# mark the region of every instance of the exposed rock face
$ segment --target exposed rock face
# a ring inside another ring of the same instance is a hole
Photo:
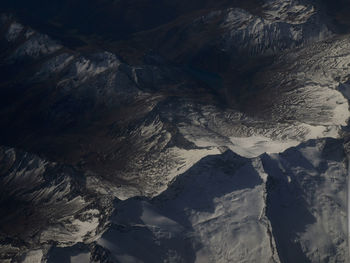
[[[346,262],[348,255],[347,243],[345,233],[347,233],[347,176],[346,157],[342,148],[342,141],[326,139],[322,140],[310,141],[295,148],[290,149],[277,156],[263,157],[265,171],[270,175],[267,183],[268,201],[267,215],[271,223],[281,262],[292,262],[296,260],[303,262]]]
[[[251,55],[270,53],[271,54],[317,41],[324,40],[332,35],[326,24],[321,20],[314,7],[309,3],[301,3],[297,1],[266,1],[262,8],[260,16],[254,15],[242,9],[233,8],[226,11],[225,18],[221,25],[224,29],[224,48],[227,50],[239,50],[244,51]]]
[[[0,15],[0,146],[0,183],[0,261],[9,262],[237,262],[345,262],[348,257],[347,236],[347,162],[348,142],[350,40],[349,34],[339,35],[319,1],[293,1],[265,0],[256,5],[221,2],[212,6],[206,3],[198,10],[185,12],[148,31],[138,32],[118,42],[102,42],[103,49],[94,45],[74,47],[21,23],[14,15]]]
[[[328,139],[312,140],[279,154],[265,155],[251,159],[243,158],[229,151],[222,154],[205,157],[185,173],[176,178],[169,188],[158,196],[150,199],[142,198],[133,198],[115,203],[115,213],[111,218],[111,224],[90,250],[83,248],[79,249],[80,256],[89,254],[91,258],[99,258],[102,254],[106,259],[99,262],[157,262],[296,262],[345,262],[347,257],[347,221],[346,182],[347,178],[346,157],[344,153],[341,140]],[[67,258],[78,254],[68,249],[59,251]]]
[[[70,246],[78,242],[90,241],[95,239],[106,220],[112,207],[112,202],[105,202],[103,196],[99,196],[86,189],[86,178],[82,173],[71,167],[67,167],[46,161],[34,155],[8,148],[1,147],[1,195],[0,199],[1,205],[1,259],[11,256],[15,258],[29,250],[28,258],[44,254],[35,249],[46,249],[53,242],[60,247]]]

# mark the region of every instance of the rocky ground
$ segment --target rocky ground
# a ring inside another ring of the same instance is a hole
[[[152,21],[144,28],[135,22],[122,37],[108,39],[105,34],[120,31],[112,26],[94,37],[75,24],[81,42],[77,46],[66,29],[54,30],[35,26],[42,17],[35,23],[24,14],[8,11],[0,16],[0,145],[1,216],[0,221],[0,260],[8,262],[345,262],[348,258],[347,182],[348,168],[348,145],[350,37],[344,29],[347,22],[340,17],[341,10],[321,1],[266,0],[261,2],[205,3],[191,7],[180,1],[170,17]],[[170,4],[162,1],[164,11]]]

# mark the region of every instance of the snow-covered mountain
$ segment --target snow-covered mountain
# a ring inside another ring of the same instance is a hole
[[[56,246],[69,246],[81,242],[93,241],[103,228],[113,207],[113,201],[107,196],[101,197],[86,188],[86,179],[83,174],[72,167],[64,166],[44,160],[34,155],[19,151],[12,148],[1,147],[1,194],[0,198],[1,206],[1,258],[8,257],[19,260],[18,256],[29,251],[30,255],[34,253],[44,256],[53,241]]]
[[[288,0],[241,1],[194,4],[195,9],[180,1],[173,17],[161,19],[137,31],[137,25],[122,39],[109,39],[105,34],[112,26],[99,36],[83,35],[80,27],[76,34],[84,44],[70,44],[71,31],[63,29],[52,30],[37,30],[21,12],[3,13],[0,17],[0,122],[0,215],[0,260],[4,262],[294,262],[346,262],[349,257],[347,207],[348,145],[350,36],[339,30],[339,26],[324,8],[327,4],[322,1]]]
[[[116,204],[116,209],[111,221],[111,226],[96,243],[111,251],[111,258],[121,262],[303,262],[345,262],[347,255],[347,240],[346,191],[347,171],[342,143],[340,140],[322,139],[309,141],[295,148],[291,148],[283,153],[270,155],[265,154],[253,159],[242,158],[229,150],[223,154],[205,157],[185,173],[179,176],[166,191],[153,199],[133,198]]]
[[[39,246],[24,255],[24,263],[32,259],[41,259],[50,262],[93,262],[346,262],[347,254],[347,172],[346,157],[343,147],[343,141],[334,139],[320,139],[309,141],[279,154],[263,155],[251,159],[242,157],[229,150],[222,154],[211,155],[204,158],[174,180],[166,191],[153,198],[137,197],[115,202],[113,215],[104,231],[92,240],[87,238],[79,241],[84,242],[70,247],[66,242],[74,235],[67,236],[64,242],[50,248],[47,244],[43,248]],[[94,226],[93,215],[99,215],[99,210],[84,210],[80,223],[86,231]],[[59,237],[50,232],[44,231],[44,236],[59,239],[63,232],[61,228]],[[67,227],[74,227],[74,222],[65,221]],[[83,230],[77,232],[83,235]]]

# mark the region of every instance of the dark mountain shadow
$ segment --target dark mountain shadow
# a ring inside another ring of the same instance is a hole
[[[220,0],[216,1],[202,0],[194,0],[192,1],[180,0],[171,1],[169,0],[60,0],[44,1],[40,0],[13,0],[9,1],[1,1],[0,6],[0,11],[14,12],[22,21],[36,27],[41,31],[48,33],[52,36],[61,40],[67,45],[73,47],[83,45],[85,41],[96,40],[96,42],[125,39],[134,33],[155,28],[168,23],[182,16],[194,13],[198,13],[201,10],[214,10],[222,7],[226,8],[234,6],[248,9],[252,11],[261,7],[261,0]]]
[[[344,158],[343,141],[331,138],[327,138],[322,142],[315,140],[311,140],[296,147],[291,148],[280,154],[280,162],[266,154],[261,157],[265,171],[269,174],[267,185],[267,216],[271,223],[273,235],[275,239],[279,256],[282,263],[307,262],[311,262],[304,253],[298,238],[298,234],[305,232],[307,226],[316,222],[316,218],[311,214],[310,206],[304,197],[310,194],[305,192],[306,189],[315,189],[325,183],[325,179],[321,175],[326,172],[329,168],[327,161],[343,162]],[[308,152],[308,147],[314,148],[320,147],[319,151],[319,162],[311,163],[308,158],[312,158],[316,162],[317,155],[313,157],[313,153]],[[297,149],[305,149],[303,153]],[[312,154],[307,158],[304,154]],[[312,176],[307,171],[311,172]]]
[[[311,262],[306,256],[303,251],[300,244],[296,241],[297,233],[301,233],[305,231],[307,225],[317,222],[313,215],[309,212],[307,204],[303,197],[303,191],[298,183],[294,180],[290,183],[288,183],[287,173],[283,172],[279,167],[277,162],[266,155],[263,156],[263,162],[265,170],[269,175],[267,183],[267,209],[266,214],[271,223],[273,236],[274,236],[279,257],[282,263],[292,263],[296,262],[301,263],[306,263]]]
[[[262,180],[252,165],[249,159],[240,156],[229,150],[220,155],[215,155],[207,156],[202,159],[182,175],[178,176],[168,189],[160,195],[153,199],[151,203],[164,207],[164,212],[167,216],[184,225],[189,226],[190,224],[187,220],[187,216],[185,210],[189,209],[202,212],[214,213],[215,207],[213,201],[216,198],[231,192],[249,188],[251,189],[262,183]],[[173,209],[166,209],[171,206]],[[239,169],[240,173],[236,174]]]
[[[333,160],[331,161],[341,162],[343,159],[344,161],[345,152],[343,146],[344,141],[342,140],[329,138],[329,139],[326,140],[325,145],[322,151],[322,157],[327,158],[327,160]]]
[[[72,200],[80,195],[86,195],[85,189],[86,179],[80,172],[69,166],[61,166],[57,164],[45,162],[34,155],[20,151],[16,151],[2,147],[0,149],[0,239],[6,237],[12,238],[35,243],[38,234],[50,225],[54,224],[71,213],[76,212],[77,208]],[[68,187],[69,191],[64,192]]]
[[[350,18],[348,14],[349,14],[350,8],[350,1],[346,0],[319,0],[319,1],[325,12],[331,21],[334,25],[337,32],[338,33],[345,34],[350,32]]]
[[[150,199],[137,197],[116,203],[116,211],[112,220],[114,225],[102,236],[102,245],[120,256],[127,254],[133,257],[140,259],[144,262],[159,262],[167,258],[172,251],[186,262],[195,262],[196,252],[203,245],[193,237],[193,229],[189,220],[188,210],[211,213],[215,212],[214,199],[231,192],[254,187],[262,183],[262,179],[254,169],[249,159],[244,158],[230,151],[228,151],[220,155],[207,156],[202,159],[182,175],[178,176],[166,191],[157,197]]]
[[[79,243],[71,247],[55,247],[51,248],[48,254],[47,261],[49,263],[56,263],[71,262],[71,258],[74,257],[80,256],[80,262],[83,262],[83,260],[90,259],[89,250],[89,248],[85,245],[81,243]]]
[[[119,202],[116,207],[116,213],[113,218],[113,225],[103,234],[102,239],[98,243],[110,251],[113,256],[113,259],[122,262],[128,258],[132,257],[146,263],[161,262],[166,262],[169,258],[170,253],[176,254],[185,262],[195,262],[195,252],[189,239],[184,239],[185,235],[183,228],[170,221],[162,224],[162,219],[164,219],[157,209],[151,206],[145,198],[133,198],[123,202]],[[159,225],[155,224],[150,228],[144,225],[143,220],[147,220],[144,214],[150,211],[155,218],[155,223],[160,218]]]

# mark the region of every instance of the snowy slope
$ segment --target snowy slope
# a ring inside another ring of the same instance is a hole
[[[275,0],[269,0],[262,7],[261,15],[254,15],[242,9],[230,9],[226,11],[226,17],[221,26],[225,29],[223,38],[225,42],[223,46],[225,50],[235,49],[245,51],[252,55],[257,54],[275,53],[287,49],[326,39],[332,35],[331,31],[327,27],[322,21],[312,5],[308,3],[304,3],[292,0],[285,1]]]
[[[346,223],[346,184],[347,172],[344,153],[341,140],[321,139],[313,140],[279,154],[269,155],[265,154],[257,158],[247,159],[238,156],[230,151],[223,154],[204,158],[187,172],[179,177],[164,193],[152,199],[136,198],[117,203],[111,226],[97,243],[110,251],[111,261],[132,262],[152,262],[156,261],[167,262],[344,262],[347,256]]]
[[[8,148],[0,147],[0,176],[1,186],[0,203],[2,208],[1,215],[1,239],[0,260],[13,256],[14,259],[30,250],[27,254],[25,262],[35,261],[43,256],[44,251],[48,248],[50,243],[54,241],[57,246],[61,247],[70,246],[78,242],[82,242],[96,238],[100,227],[108,214],[108,203],[102,205],[100,198],[93,193],[85,190],[84,177],[81,173],[71,167],[67,167],[46,161],[34,155]]]
[[[83,256],[90,252],[90,258],[103,258],[109,262],[346,262],[347,252],[347,224],[346,185],[347,176],[346,159],[341,140],[329,139],[309,140],[280,154],[263,155],[252,159],[243,158],[229,151],[219,155],[205,157],[188,171],[177,178],[165,192],[151,199],[140,197],[117,202],[110,226],[97,242],[90,250],[84,247],[61,251],[61,255],[72,260],[75,255]]]
[[[337,140],[326,139],[324,140],[310,141],[296,148],[289,149],[280,155],[266,156],[262,157],[265,170],[270,176],[267,185],[268,196],[267,200],[268,204],[267,216],[271,223],[281,262],[346,262],[348,257],[347,236],[347,175],[346,158],[341,141]]]
[[[252,75],[251,86],[237,106],[223,107],[215,89],[196,79],[186,69],[161,60],[130,65],[111,51],[98,50],[90,51],[68,49],[50,37],[21,24],[13,16],[0,15],[2,37],[0,42],[4,83],[0,83],[2,94],[0,112],[4,134],[10,138],[11,133],[19,134],[13,144],[40,156],[10,147],[0,147],[0,201],[1,207],[0,260],[27,262],[309,262],[345,262],[347,257],[346,194],[346,177],[348,173],[342,139],[327,139],[347,136],[345,127],[350,115],[348,99],[350,39],[348,35],[334,36],[311,1],[269,0],[264,2],[259,13],[239,8],[222,8],[182,22],[184,32],[190,33],[200,29],[200,33],[207,34],[208,28],[215,27],[215,48],[219,48],[231,59],[237,57],[274,55],[273,64],[265,65]],[[39,126],[31,130],[33,123]]]

